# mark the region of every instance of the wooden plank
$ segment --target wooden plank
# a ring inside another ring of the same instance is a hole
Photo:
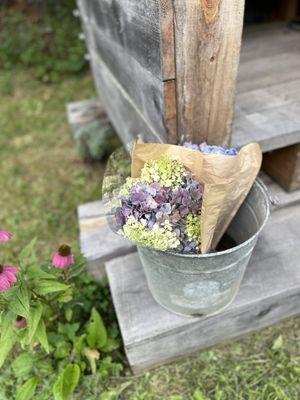
[[[275,180],[284,188],[288,191],[294,191],[300,188],[300,143],[295,145],[286,147],[264,155],[263,164],[263,169]]]
[[[300,49],[297,51],[288,51],[278,54],[273,54],[267,57],[257,58],[242,62],[240,65],[238,77],[238,92],[240,93],[249,91],[255,89],[267,87],[276,84],[283,83],[298,79],[300,78],[300,70],[299,66],[300,54]]]
[[[140,21],[135,32],[127,30],[128,19],[132,13],[136,13],[132,20],[136,19],[143,10],[139,8],[130,9],[121,0],[119,5],[108,4],[108,2],[91,2],[89,7],[80,6],[83,23],[87,32],[89,52],[94,65],[100,57],[110,72],[114,76],[114,80],[122,87],[124,93],[126,93],[134,107],[159,138],[160,141],[177,142],[176,98],[174,81],[175,68],[172,44],[173,31],[169,13],[165,15],[170,9],[169,0],[165,0],[161,3],[153,4],[144,10],[144,18],[148,19],[156,17],[156,23],[161,24],[162,34],[153,43],[142,43],[145,59],[149,59],[148,46],[153,47],[156,42],[157,52],[161,53],[161,57],[154,57],[155,61],[159,64],[162,72],[158,74],[146,63],[141,61],[142,49],[138,50],[136,45],[142,37],[139,37],[133,47],[133,34],[138,34],[138,30],[142,28],[144,37],[148,28],[148,35],[152,38],[152,30],[154,22],[151,22],[152,29],[149,25],[141,26]],[[127,25],[121,33],[112,11],[107,21],[104,17],[109,10],[115,7],[120,8],[121,17],[119,23]],[[136,116],[128,114],[122,122],[125,127],[128,123],[128,119],[136,120]],[[131,50],[141,51],[140,57]],[[93,75],[96,81],[101,71]],[[157,5],[161,5],[162,9],[158,8],[159,14],[156,14]],[[123,136],[123,129],[118,131],[119,135]],[[112,26],[107,26],[110,17]],[[97,71],[101,68],[98,62]],[[106,108],[110,107],[104,101]],[[111,116],[113,124],[115,118]],[[165,83],[162,79],[168,79]],[[117,120],[115,127],[119,125]]]
[[[281,0],[280,2],[279,17],[284,20],[287,21],[293,20],[296,17],[298,13],[297,12],[299,8],[299,1],[297,0]]]
[[[115,307],[127,356],[134,373],[138,373],[224,341],[236,338],[242,335],[275,323],[300,313],[300,205],[282,209],[270,215],[270,220],[263,232],[248,267],[239,292],[234,302],[224,311],[220,315],[196,318],[187,318],[178,316],[167,311],[158,305],[152,297],[147,286],[146,279],[137,254],[115,259],[105,264]]]
[[[94,57],[92,60],[92,67],[95,80],[96,88],[103,102],[106,106],[107,113],[114,127],[118,133],[126,148],[129,150],[133,141],[138,135],[141,135],[142,139],[147,142],[162,142],[163,140],[148,122],[124,89],[115,78],[102,60],[98,57]]]
[[[91,22],[108,38],[119,45],[142,66],[158,78],[162,79],[165,78],[173,80],[174,76],[164,77],[162,75],[160,42],[161,44],[160,15],[160,11],[159,0],[148,1],[144,0],[134,1],[136,0],[104,0],[90,0],[89,3]]]
[[[161,138],[166,138],[166,126],[164,125],[165,111],[165,83],[152,74],[127,52],[125,48],[117,43],[106,38],[96,26],[92,27],[94,37],[95,49],[91,50],[91,55],[94,60],[99,56],[109,69],[116,79],[126,92],[145,119],[150,126],[159,134]],[[176,114],[172,114],[173,121],[176,121]],[[174,123],[170,121],[171,126]],[[94,78],[97,79],[97,74]]]
[[[270,196],[276,203],[272,208],[273,211],[282,208],[290,206],[295,204],[300,203],[300,190],[296,190],[290,193],[283,189],[281,185],[280,185],[273,179],[268,175],[265,172],[261,171],[259,176],[267,188],[269,192]]]
[[[299,41],[300,34],[298,31],[292,30],[288,27],[286,23],[267,23],[265,24],[257,24],[244,27],[240,59],[240,65],[246,62],[254,59],[257,60],[263,58],[288,52],[300,52],[300,39]]]
[[[107,115],[105,110],[101,104],[98,100],[90,100],[86,100],[68,103],[66,107],[68,122],[71,128],[73,136],[77,130],[87,124],[100,119],[104,123],[109,122]]]
[[[204,0],[194,1],[174,0],[175,16],[175,39],[177,98],[178,128],[178,135],[181,141],[190,140],[198,143],[205,140],[212,144],[228,144],[230,140],[236,87],[236,80],[238,68],[243,20],[244,0],[216,0],[212,1]]]
[[[80,235],[80,248],[87,261],[87,268],[88,272],[94,275],[97,280],[100,280],[105,274],[104,262],[119,256],[129,254],[135,250],[135,246],[126,239],[114,234],[107,224],[103,204],[101,201],[93,202],[78,206],[78,216]]]

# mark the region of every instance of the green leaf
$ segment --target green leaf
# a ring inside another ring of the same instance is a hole
[[[40,320],[35,334],[41,345],[48,354],[49,352],[49,345],[46,330],[45,324],[43,320],[41,318]]]
[[[70,322],[72,320],[73,314],[73,310],[71,308],[67,308],[65,311],[65,317],[68,322]]]
[[[63,395],[63,375],[60,375],[57,379],[55,383],[54,382],[53,390],[54,400],[64,400]]]
[[[63,396],[64,400],[67,400],[69,397],[74,391],[79,381],[80,375],[80,367],[76,364],[68,364],[66,368],[63,375]]]
[[[72,288],[69,288],[69,289],[60,295],[59,296],[57,299],[57,301],[62,303],[66,303],[72,300],[73,296]]]
[[[10,311],[8,312],[7,312],[2,320],[1,325],[1,336],[0,341],[4,341],[5,339],[13,334],[13,330],[16,318],[16,314]]]
[[[88,334],[87,335],[87,342],[91,348],[98,349],[100,350],[106,345],[107,341],[107,332],[102,319],[100,315],[95,308],[93,308],[91,314],[91,316],[86,329]]]
[[[32,264],[28,266],[27,271],[28,275],[32,278],[50,280],[52,280],[56,278],[54,275],[44,271],[40,266],[35,263],[32,263]]]
[[[193,394],[193,400],[208,400],[208,398],[206,396],[200,389],[196,389],[194,393]]]
[[[76,364],[68,364],[63,373],[58,378],[55,383],[53,387],[53,394],[55,400],[68,400],[74,391],[79,381],[80,375],[80,367]]]
[[[34,366],[34,359],[32,355],[28,353],[23,353],[14,360],[11,365],[12,368],[16,377],[27,377],[31,372]]]
[[[36,289],[35,287],[35,292],[40,295],[46,295],[52,293],[63,291],[65,291],[69,289],[69,286],[59,282],[50,280],[40,280],[37,284]]]
[[[5,361],[8,355],[12,349],[16,341],[16,336],[13,334],[11,334],[11,335],[5,338],[5,340],[1,340],[0,345],[0,368],[1,368]]]
[[[39,302],[33,307],[31,307],[29,316],[28,321],[28,344],[31,343],[32,340],[35,334],[41,318],[43,310],[43,307],[41,303]]]
[[[276,350],[275,351],[280,349],[283,345],[283,339],[282,335],[279,335],[277,339],[273,342],[272,350]]]
[[[19,259],[22,261],[29,257],[32,253],[37,240],[35,237],[20,253],[19,255]]]
[[[35,393],[37,384],[38,382],[38,378],[36,377],[34,377],[30,379],[17,390],[16,396],[16,400],[28,400],[32,399]]]
[[[22,284],[16,289],[15,296],[13,297],[9,303],[9,309],[17,315],[19,315],[27,319],[29,318],[29,313],[30,293],[26,287]]]
[[[102,352],[108,353],[113,351],[119,348],[120,346],[120,341],[117,339],[112,338],[108,338],[106,344],[101,349]]]

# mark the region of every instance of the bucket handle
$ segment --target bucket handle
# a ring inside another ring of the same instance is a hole
[[[275,206],[279,204],[280,203],[277,197],[272,195],[271,194],[269,190],[266,186],[261,179],[262,178],[257,178],[256,180],[257,182],[261,187],[265,193],[268,199],[270,204],[273,206]]]

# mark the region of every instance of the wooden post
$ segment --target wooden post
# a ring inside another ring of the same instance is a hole
[[[174,0],[175,14],[175,39],[176,61],[177,105],[178,135],[181,141],[190,140],[197,143],[206,140],[212,144],[229,144],[231,137],[231,130],[236,89],[236,82],[239,60],[244,9],[244,0]]]
[[[191,140],[197,143],[205,140],[213,144],[226,144],[230,142],[236,84],[243,20],[244,0],[138,0],[117,0],[113,1],[91,0],[77,0],[86,35],[96,87],[112,123],[125,144],[140,133],[145,141],[177,143],[186,140]]]
[[[280,18],[286,21],[289,21],[294,19],[297,15],[297,13],[299,5],[299,1],[297,0],[281,0],[280,5],[280,10],[279,14]]]

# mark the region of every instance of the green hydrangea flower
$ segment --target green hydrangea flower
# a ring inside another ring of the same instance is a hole
[[[140,180],[137,178],[128,177],[125,182],[121,187],[119,192],[119,196],[123,196],[125,197],[129,196],[129,195],[131,191],[132,186]]]
[[[167,221],[162,227],[158,227],[158,225],[154,225],[152,230],[147,230],[145,226],[142,222],[138,222],[133,216],[130,216],[126,223],[123,227],[123,231],[126,237],[132,241],[139,244],[159,250],[165,251],[169,250],[174,249],[180,245],[180,242],[177,238],[175,232],[172,232],[172,228]]]
[[[187,236],[190,241],[194,241],[200,245],[201,241],[200,229],[201,223],[201,215],[194,215],[191,213],[187,215],[186,222],[186,232]]]
[[[145,163],[145,164],[141,172],[140,181],[145,184],[150,184],[154,182],[159,183],[163,187],[169,187],[176,188],[182,185],[187,174],[181,161],[174,160],[167,155],[162,155],[159,159]]]

